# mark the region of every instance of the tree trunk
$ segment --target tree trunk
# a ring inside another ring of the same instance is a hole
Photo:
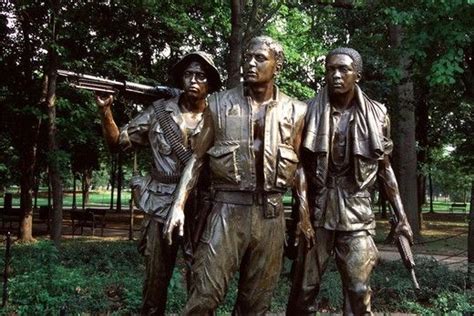
[[[122,154],[120,151],[118,154],[118,161],[117,166],[118,164],[117,185],[117,207],[116,211],[119,212],[121,212],[122,208],[121,197],[122,190],[123,170],[123,159]]]
[[[401,197],[407,217],[416,239],[420,237],[418,210],[417,181],[417,157],[416,152],[415,125],[414,87],[407,70],[410,61],[404,56],[400,55],[399,65],[402,76],[401,82],[396,89],[395,99],[397,103],[396,107],[397,111],[394,122],[393,134],[394,146],[393,156],[394,166],[394,170],[397,176],[399,187]],[[397,48],[401,45],[402,31],[400,26],[392,26],[390,30],[391,43]]]
[[[77,209],[76,191],[76,182],[77,178],[75,173],[73,171],[73,184],[72,207],[73,210]]]
[[[83,204],[89,204],[90,190],[91,185],[92,181],[92,170],[88,169],[87,169],[83,171],[82,178],[82,186],[83,200]]]
[[[433,186],[432,179],[431,168],[430,166],[428,179],[429,181],[429,187],[430,205],[430,213],[434,213],[433,202]]]
[[[467,286],[470,290],[474,288],[474,179],[471,182],[471,195],[470,206],[469,219],[468,242],[468,261]]]
[[[55,158],[51,158],[48,162],[49,177],[51,185],[52,199],[52,221],[51,238],[58,247],[59,245],[62,233],[62,222],[63,216],[62,212],[63,206],[63,186],[60,175],[59,165]],[[58,151],[58,147],[56,141],[56,112],[55,101],[56,79],[55,71],[50,71],[49,76],[47,103],[48,107],[48,150],[51,157],[56,157],[54,153]]]
[[[33,193],[33,197],[34,201],[33,210],[37,210],[38,208],[38,200],[39,182],[39,175],[37,174],[35,174],[33,179],[34,181]]]
[[[48,53],[49,58],[48,59],[49,64],[47,67],[48,73],[45,77],[48,86],[46,100],[48,119],[48,150],[50,157],[48,160],[49,177],[51,182],[52,191],[53,209],[51,237],[55,244],[59,246],[62,234],[63,204],[63,185],[60,175],[59,164],[55,157],[57,157],[56,152],[58,151],[58,147],[56,139],[56,109],[55,105],[56,95],[56,86],[58,57],[55,46],[56,34],[56,13],[54,8],[53,10],[51,20],[52,35],[51,42]],[[53,7],[57,9],[57,4],[55,1]]]
[[[110,210],[113,210],[114,208],[114,192],[115,188],[116,170],[116,160],[115,155],[113,155],[111,161],[111,168],[110,181],[111,187],[110,206]]]
[[[32,198],[33,183],[34,167],[36,163],[36,142],[32,143],[28,143],[22,151],[20,157],[20,170],[21,174],[20,179],[20,207],[22,216],[20,226],[20,233],[19,240],[22,242],[29,242],[34,241],[32,234],[33,217]]]
[[[426,202],[426,176],[423,174],[419,173],[417,177],[417,189],[418,209],[417,207],[418,217],[419,227],[420,231],[422,230],[423,218],[422,208],[423,206]]]
[[[34,172],[36,164],[39,129],[42,120],[33,114],[27,114],[21,117],[22,126],[19,130],[19,136],[20,159],[19,163],[20,175],[20,205],[21,213],[19,241],[26,242],[34,241],[32,234],[33,219],[32,198],[32,192],[34,185]],[[19,60],[22,64],[20,69],[24,69],[24,89],[27,96],[24,106],[32,104],[33,100],[31,89],[33,86],[33,71],[32,67],[33,51],[31,40],[32,25],[28,15],[19,4],[15,4],[18,11],[18,16],[21,26],[21,30],[23,37],[23,51],[22,56]]]
[[[48,205],[48,209],[51,210],[52,210],[52,197],[51,182],[49,176],[49,168],[47,168],[47,172],[48,176],[47,178],[48,192],[47,201]]]
[[[231,0],[231,34],[229,40],[229,55],[227,63],[228,80],[226,85],[228,89],[234,87],[240,83],[241,74],[240,73],[242,50],[243,31],[242,26],[242,13],[244,5],[244,0]]]
[[[85,210],[86,202],[86,187],[84,174],[82,174],[81,181],[81,191],[82,201],[81,206],[82,204],[82,210]]]

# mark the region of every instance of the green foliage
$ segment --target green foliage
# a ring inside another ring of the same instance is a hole
[[[57,314],[61,308],[65,308],[68,313],[75,314],[83,312],[102,312],[107,310],[123,313],[138,312],[141,300],[141,280],[143,272],[142,259],[138,254],[134,244],[130,242],[105,242],[84,240],[63,242],[63,247],[59,251],[50,241],[42,241],[32,245],[13,245],[13,259],[9,290],[9,310],[2,311],[6,314],[14,310],[21,314],[35,315],[44,314]]]
[[[435,1],[425,0],[415,3],[417,4],[400,2],[397,6],[390,6],[383,9],[388,21],[394,25],[400,25],[404,27],[404,39],[401,49],[414,60],[414,73],[419,72],[432,86],[447,85],[452,85],[459,81],[459,74],[464,73],[463,64],[466,51],[472,41],[473,31],[471,26],[471,19],[466,16],[466,12],[472,9],[472,5],[465,1],[460,0],[454,1]]]
[[[274,38],[281,42],[284,48],[285,56],[285,64],[282,72],[278,78],[278,83],[283,90],[293,96],[303,100],[309,99],[314,96],[314,88],[323,75],[323,66],[317,59],[326,52],[325,51],[321,42],[313,40],[313,30],[315,27],[315,17],[308,12],[303,11],[283,5],[280,9],[279,14],[272,23],[268,25],[268,33]]]
[[[49,151],[47,154],[47,161],[49,166],[54,166],[56,170],[57,170],[62,173],[60,175],[63,179],[69,176],[69,172],[70,153],[67,152],[63,150],[57,150],[53,151]]]
[[[0,313],[7,315],[14,313],[30,315],[49,314],[57,314],[61,308],[65,308],[68,314],[101,313],[127,314],[138,313],[141,302],[141,289],[144,271],[143,259],[137,252],[135,243],[126,241],[102,241],[95,239],[81,239],[65,240],[59,250],[51,242],[43,240],[35,244],[14,244],[12,250],[13,257],[9,282],[9,306]],[[474,308],[474,296],[464,291],[464,275],[460,272],[451,271],[432,260],[417,259],[417,273],[421,289],[418,293],[414,293],[408,273],[400,261],[392,262],[381,262],[376,268],[372,277],[373,309],[380,312],[397,311],[426,314],[469,311]],[[328,311],[340,311],[342,307],[342,293],[339,274],[332,260],[324,277],[319,299],[320,307]],[[168,291],[167,313],[179,313],[186,302],[186,288],[183,275],[185,271],[183,261],[178,258],[178,264],[173,274]],[[275,291],[271,308],[271,312],[281,312],[285,310],[290,288],[290,278],[291,262],[285,259],[284,270]],[[223,315],[231,312],[236,299],[238,275],[231,282],[225,301],[219,308],[217,314]]]
[[[449,195],[452,201],[458,201],[462,202],[466,201],[467,195],[470,189],[473,176],[472,170],[465,170],[464,168],[453,151],[449,151],[445,148],[438,150],[432,150],[430,154],[430,163],[423,168],[424,173],[427,174],[431,173],[436,193],[443,193],[443,195]]]

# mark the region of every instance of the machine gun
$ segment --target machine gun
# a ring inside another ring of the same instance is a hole
[[[181,93],[181,90],[164,86],[150,86],[132,82],[124,81],[121,82],[102,78],[90,75],[63,70],[57,70],[58,75],[65,78],[69,85],[75,88],[88,90],[106,94],[120,94],[124,97],[139,102],[151,102],[158,99],[167,98],[171,98],[177,96]]]
[[[415,264],[414,259],[409,240],[405,236],[401,234],[396,237],[395,230],[399,220],[398,218],[393,212],[389,221],[391,225],[391,230],[393,233],[394,241],[399,252],[402,260],[405,266],[410,273],[415,289],[420,289],[416,276],[414,268],[415,268]]]

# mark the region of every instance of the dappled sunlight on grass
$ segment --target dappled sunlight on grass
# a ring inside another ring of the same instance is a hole
[[[421,231],[421,239],[416,241],[413,247],[415,254],[428,254],[451,255],[458,255],[467,256],[467,242],[468,224],[463,216],[448,214],[433,214],[425,215]],[[387,220],[377,220],[377,233],[375,239],[378,246],[382,249],[386,249],[392,246],[384,244],[385,239],[389,232],[390,226]]]

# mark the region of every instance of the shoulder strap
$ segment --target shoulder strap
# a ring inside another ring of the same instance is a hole
[[[155,114],[164,133],[174,152],[180,161],[181,161],[185,166],[190,159],[192,155],[192,150],[184,147],[183,142],[182,135],[176,132],[176,130],[172,128],[171,116],[165,111],[163,102],[154,102],[153,105]]]

